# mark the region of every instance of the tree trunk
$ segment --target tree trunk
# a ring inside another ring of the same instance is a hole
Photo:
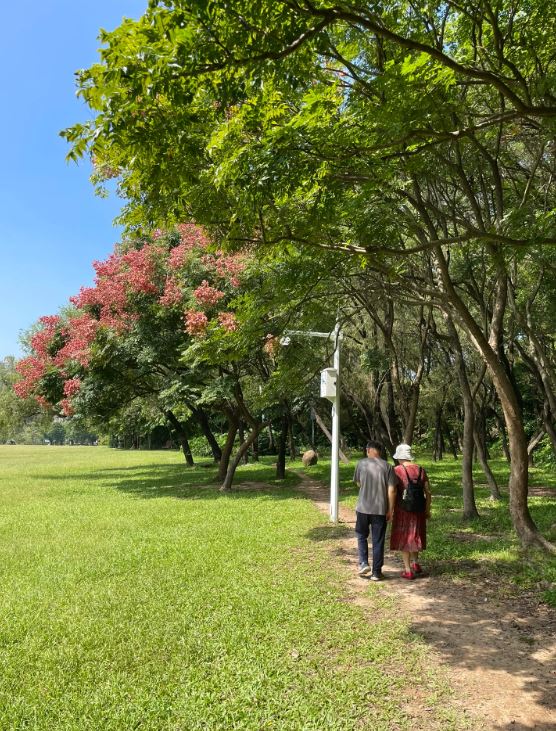
[[[543,438],[545,434],[544,429],[541,429],[529,442],[527,448],[529,459],[529,466],[534,466],[534,459],[533,454],[535,449]]]
[[[554,455],[556,456],[556,431],[553,425],[553,421],[551,417],[550,410],[546,401],[543,408],[543,422],[545,430],[549,438]]]
[[[217,463],[220,461],[222,454],[222,450],[218,443],[210,426],[208,417],[204,409],[192,405],[188,403],[187,405],[190,409],[194,417],[198,423],[209,445],[215,462]]]
[[[497,411],[493,408],[493,414],[496,420],[499,429],[501,441],[502,450],[504,454],[506,461],[509,463],[511,460],[508,442],[506,429],[505,424],[503,419]]]
[[[240,448],[244,444],[245,440],[244,422],[240,418],[238,428],[238,432]],[[248,463],[248,450],[245,450],[242,457],[243,463],[246,464]]]
[[[445,422],[443,425],[443,429],[446,435],[448,443],[449,443],[451,452],[452,452],[455,461],[458,459],[458,454],[457,450],[456,441],[455,441],[451,430],[449,424]]]
[[[287,407],[284,405],[281,423],[281,428],[278,440],[278,451],[276,467],[276,479],[285,479],[286,453],[286,447],[289,422],[287,411],[286,412]]]
[[[187,465],[191,467],[194,466],[194,461],[186,433],[181,423],[171,411],[167,410],[165,413],[166,417],[174,429],[178,440],[181,446],[184,456]]]
[[[276,446],[273,432],[272,423],[270,420],[267,427],[269,439],[269,454],[276,454]]]
[[[253,462],[259,462],[259,435],[257,435],[252,444],[253,456]]]
[[[330,432],[327,428],[320,416],[315,412],[315,419],[318,425],[321,429],[332,445],[332,436]],[[339,448],[339,456],[341,460],[344,464],[349,464],[349,461],[342,450]]]
[[[435,246],[435,253],[444,289],[451,306],[455,311],[462,325],[489,368],[495,389],[499,397],[507,429],[511,460],[509,485],[510,501],[510,512],[515,530],[523,547],[539,546],[556,555],[556,547],[541,535],[531,516],[527,503],[528,489],[528,466],[527,441],[519,405],[519,400],[512,383],[492,344],[485,336],[483,331],[459,296],[451,280],[446,259],[441,246]],[[497,290],[503,290],[507,280],[502,273],[497,284]],[[502,298],[497,291],[495,310],[500,308]]]
[[[290,458],[294,461],[297,457],[297,451],[295,443],[294,431],[293,426],[293,420],[291,414],[291,409],[288,409],[288,438]]]
[[[230,460],[226,474],[220,490],[222,492],[227,492],[231,490],[231,488],[236,469],[253,442],[258,436],[264,425],[262,422],[253,426],[252,430],[247,438],[239,448],[234,458]]]
[[[433,457],[434,461],[441,461],[443,458],[443,446],[444,448],[442,429],[442,406],[437,406],[435,410],[435,426],[434,449]]]
[[[446,314],[445,319],[455,357],[457,373],[462,393],[464,412],[464,419],[462,453],[462,484],[463,506],[463,518],[467,520],[478,518],[479,514],[476,506],[474,489],[473,472],[473,447],[474,425],[474,403],[458,333],[450,316]]]
[[[488,484],[490,492],[490,496],[492,500],[499,500],[501,496],[497,482],[490,468],[486,454],[486,453],[483,447],[483,443],[475,427],[474,435],[474,439],[477,455]]]
[[[238,427],[238,420],[236,416],[230,413],[228,416],[228,431],[225,444],[222,450],[221,458],[219,462],[218,479],[224,481],[226,477],[229,465],[231,453],[232,453]]]

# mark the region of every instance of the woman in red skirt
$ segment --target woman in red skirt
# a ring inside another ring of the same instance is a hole
[[[406,444],[399,444],[393,457],[400,463],[395,467],[395,473],[398,478],[398,482],[390,541],[390,549],[401,551],[404,564],[404,570],[401,575],[404,579],[413,580],[416,574],[422,573],[422,569],[418,561],[420,552],[426,548],[426,521],[430,516],[431,495],[428,477],[424,469],[414,462],[410,446]],[[425,501],[424,512],[410,512],[404,509],[402,502],[402,497],[410,479],[414,481],[418,480],[423,487],[425,495]]]

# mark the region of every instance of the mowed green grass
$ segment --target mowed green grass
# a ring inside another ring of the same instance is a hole
[[[68,730],[233,730],[416,729],[405,710],[413,688],[419,687],[420,703],[427,708],[427,728],[457,729],[460,724],[450,716],[445,682],[431,671],[426,647],[412,636],[383,591],[371,592],[375,605],[370,622],[362,608],[346,600],[344,574],[332,564],[326,545],[326,518],[290,486],[238,491],[223,497],[213,484],[213,469],[186,469],[178,452],[119,452],[105,448],[4,446],[0,448],[0,729]],[[244,479],[272,479],[271,467],[244,468]]]
[[[440,462],[434,462],[425,455],[416,454],[417,461],[428,471],[432,490],[432,517],[428,524],[428,546],[422,557],[429,571],[435,575],[443,574],[458,580],[481,582],[481,576],[489,575],[493,582],[499,581],[503,590],[513,585],[556,607],[556,558],[540,551],[523,552],[513,529],[509,512],[507,484],[510,468],[504,459],[491,460],[491,465],[503,496],[497,503],[491,500],[484,476],[478,465],[474,469],[476,500],[480,519],[464,522],[462,518],[461,461],[448,456]],[[530,468],[530,486],[542,488],[543,495],[531,494],[528,502],[532,517],[544,536],[556,544],[556,475],[553,469]],[[350,465],[340,465],[341,502],[355,508],[358,490],[352,482],[355,460]],[[329,480],[329,461],[321,461],[318,465],[309,469],[308,474],[324,481]]]

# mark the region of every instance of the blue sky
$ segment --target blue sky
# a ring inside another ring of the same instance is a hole
[[[89,181],[90,165],[86,160],[78,166],[65,162],[66,142],[57,135],[61,129],[88,117],[87,109],[75,96],[74,71],[92,64],[97,58],[99,28],[112,29],[125,17],[140,17],[148,0],[20,0],[3,6],[2,19],[4,30],[0,51],[0,294],[0,359],[8,355],[21,355],[18,335],[43,314],[53,314],[83,285],[92,282],[92,260],[106,258],[120,234],[112,223],[122,203],[115,195],[106,200],[97,198]]]

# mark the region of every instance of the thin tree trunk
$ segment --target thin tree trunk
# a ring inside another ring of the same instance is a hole
[[[552,415],[546,401],[543,408],[543,422],[545,430],[549,438],[554,455],[556,456],[556,431],[553,425]]]
[[[222,485],[219,491],[226,492],[230,491],[235,473],[238,466],[241,461],[253,442],[258,436],[264,425],[262,421],[261,423],[254,425],[248,437],[239,448],[234,458],[229,461],[228,468]]]
[[[452,432],[448,423],[444,422],[443,429],[446,435],[448,443],[449,443],[451,451],[455,460],[459,459],[458,458],[458,454],[455,440],[454,440]]]
[[[238,427],[238,420],[236,416],[230,413],[228,416],[228,431],[225,444],[222,450],[221,458],[219,462],[218,479],[224,481],[229,467],[230,457],[232,453]]]
[[[456,367],[462,395],[464,415],[462,462],[463,519],[469,520],[480,517],[476,506],[473,477],[473,445],[474,423],[474,403],[461,346],[460,339],[454,324],[450,316],[446,313],[445,318],[453,350],[455,355]]]
[[[185,430],[180,422],[173,413],[172,411],[168,410],[165,413],[166,417],[176,432],[177,438],[181,446],[184,456],[187,465],[191,467],[194,466],[194,461]]]
[[[441,461],[443,458],[443,451],[444,443],[443,445],[442,424],[442,406],[437,406],[435,410],[435,426],[434,449],[434,453],[433,455],[434,461]]]
[[[297,451],[295,443],[294,431],[293,426],[293,420],[291,414],[291,409],[288,408],[288,438],[290,458],[294,461],[297,457]]]
[[[217,463],[220,461],[222,454],[222,450],[218,443],[210,426],[208,417],[204,409],[192,405],[188,403],[187,405],[200,427],[209,445],[215,462]]]
[[[330,432],[327,428],[320,416],[315,411],[315,419],[318,425],[321,429],[332,445],[332,436]],[[341,460],[344,464],[349,464],[349,461],[342,450],[339,448],[339,456]]]
[[[278,440],[278,451],[276,467],[276,479],[285,479],[286,459],[286,447],[289,422],[287,411],[286,412],[287,407],[283,405],[283,410],[281,424],[281,428]]]
[[[482,441],[475,427],[474,436],[474,440],[477,456],[484,474],[485,475],[490,492],[490,496],[492,500],[499,500],[501,496],[497,482],[491,469],[484,449]]]
[[[496,420],[499,429],[501,441],[502,450],[504,454],[506,461],[509,463],[511,460],[508,442],[506,428],[503,418],[500,415],[494,408],[493,410],[493,414]]]
[[[259,435],[257,435],[252,444],[253,457],[253,461],[255,462],[259,462]]]
[[[271,421],[269,421],[268,424],[267,428],[269,439],[269,454],[275,454],[276,452],[276,447],[273,430]]]
[[[534,459],[533,454],[535,449],[543,438],[545,434],[544,428],[543,428],[530,440],[527,446],[527,450],[529,458],[529,466],[534,466]]]
[[[240,446],[241,447],[245,441],[244,421],[240,419],[238,427],[238,433]],[[244,464],[248,464],[248,450],[245,450],[242,457]]]

